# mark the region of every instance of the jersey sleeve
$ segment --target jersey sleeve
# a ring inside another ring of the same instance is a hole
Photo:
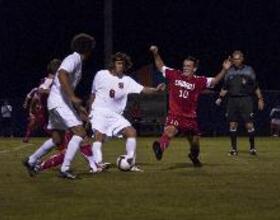
[[[39,86],[39,89],[45,89],[46,90],[50,88],[53,81],[54,80],[50,78],[46,78],[43,83]]]
[[[140,94],[144,88],[144,86],[138,83],[133,79],[130,77],[129,78],[129,83],[128,90],[128,94],[133,93]]]
[[[69,73],[75,72],[74,71],[76,67],[77,61],[76,63],[73,56],[69,56],[65,58],[59,68],[58,71],[62,69],[68,72]]]
[[[91,94],[95,94],[97,91],[97,85],[99,84],[100,78],[100,72],[101,71],[97,72],[93,80],[92,85]]]

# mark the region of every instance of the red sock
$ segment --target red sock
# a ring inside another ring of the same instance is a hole
[[[92,150],[92,148],[90,144],[86,144],[88,145],[84,145],[80,147],[80,150],[83,155],[83,156],[88,157],[93,155]]]
[[[160,141],[160,146],[163,152],[169,145],[169,143],[171,138],[170,138],[165,134],[163,134],[160,138],[159,143]]]
[[[41,170],[45,170],[50,168],[55,167],[63,163],[63,159],[64,159],[65,152],[60,152],[52,156],[48,159],[42,162],[40,166]]]

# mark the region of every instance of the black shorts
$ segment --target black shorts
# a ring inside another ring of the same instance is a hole
[[[253,100],[251,96],[247,96],[243,97],[230,97],[228,98],[227,107],[226,116],[229,122],[238,122],[239,118],[243,119],[245,123],[246,122],[252,122],[254,114],[253,111]]]

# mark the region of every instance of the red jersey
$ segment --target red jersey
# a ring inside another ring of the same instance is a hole
[[[197,75],[187,76],[183,75],[182,70],[164,69],[164,73],[163,73],[168,81],[169,101],[169,115],[181,116],[189,118],[196,118],[197,114],[196,112],[197,108],[198,98],[201,92],[208,87],[210,87],[210,83],[213,78],[209,78],[202,76],[195,76]]]

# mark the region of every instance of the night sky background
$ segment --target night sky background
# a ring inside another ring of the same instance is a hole
[[[211,76],[220,70],[222,61],[235,49],[242,49],[245,53],[247,63],[253,66],[256,72],[261,88],[267,90],[279,90],[280,78],[279,74],[280,26],[280,1],[269,1],[239,0],[231,1],[211,0],[207,1],[203,0],[164,0],[160,1],[144,0],[113,0],[113,32],[114,52],[121,50],[127,53],[132,57],[134,64],[134,70],[152,62],[148,49],[151,44],[158,45],[165,62],[170,66],[179,68],[184,57],[191,55],[197,56],[200,60],[200,67],[198,72]],[[94,72],[104,67],[103,42],[104,32],[103,1],[85,0],[42,0],[38,1],[24,0],[0,0],[0,25],[1,29],[0,38],[0,98],[17,98],[24,97],[29,90],[38,84],[39,79],[44,76],[47,63],[54,57],[62,59],[71,52],[69,47],[72,36],[80,32],[86,32],[95,36],[97,43],[93,59],[84,66],[85,73],[82,84],[84,94],[89,92]]]

